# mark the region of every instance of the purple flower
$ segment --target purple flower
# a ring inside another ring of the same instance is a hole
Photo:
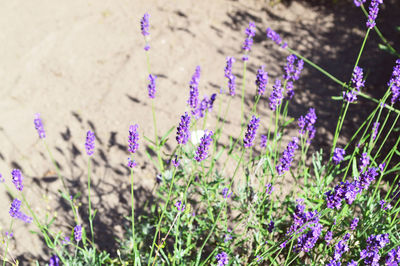
[[[201,116],[201,118],[205,116],[206,111],[208,110],[209,102],[210,101],[208,97],[206,96],[205,96],[202,101],[201,101],[197,112],[196,113],[200,118]]]
[[[284,79],[288,80],[287,81],[291,80],[295,81],[299,79],[300,74],[303,68],[304,64],[303,60],[297,58],[295,55],[292,54],[287,57],[287,65],[284,67],[285,71]],[[296,64],[296,60],[297,62],[297,67]]]
[[[392,87],[391,88],[392,94],[391,103],[393,104],[400,99],[400,59],[398,59],[397,58],[395,67],[394,67],[390,81],[388,82],[388,86]]]
[[[134,153],[138,150],[139,144],[139,140],[138,125],[136,124],[134,125],[130,125],[129,132],[129,136],[128,141],[129,145],[128,146],[128,150],[130,153]]]
[[[70,243],[70,238],[67,236],[65,236],[63,241],[61,243],[62,245],[66,245]]]
[[[385,260],[386,261],[386,265],[391,266],[398,266],[399,263],[400,265],[400,246],[394,248],[388,252],[388,255]]]
[[[225,187],[225,188],[222,189],[222,194],[224,199],[225,199],[229,198],[232,194],[232,192],[228,193],[229,191],[229,189]]]
[[[277,170],[279,176],[283,175],[286,171],[288,171],[290,167],[294,157],[294,153],[298,148],[298,138],[294,136],[291,142],[290,141],[280,160],[280,163],[276,166],[276,170]]]
[[[269,183],[265,185],[266,189],[265,193],[269,195],[271,195],[272,191],[273,193],[274,188],[271,183]]]
[[[392,208],[391,204],[386,202],[385,200],[382,200],[378,203],[380,203],[381,209],[386,210],[390,209]]]
[[[280,36],[274,31],[270,28],[267,28],[266,32],[267,36],[267,38],[271,39],[273,41],[277,44],[281,46],[282,48],[286,48],[287,47],[287,43],[282,43],[282,40]]]
[[[197,162],[201,162],[202,161],[206,158],[208,150],[209,147],[212,141],[213,132],[211,131],[208,132],[204,132],[204,134],[196,151],[195,159]]]
[[[277,107],[281,104],[283,98],[282,91],[282,87],[281,80],[276,80],[274,86],[273,85],[273,90],[270,96],[269,101],[269,106],[271,110],[275,111]]]
[[[243,61],[247,61],[248,59],[247,53],[251,50],[251,47],[253,43],[253,38],[255,35],[255,24],[252,22],[250,22],[248,27],[246,28],[245,32],[247,36],[243,44],[242,48],[245,52],[247,54],[242,57]]]
[[[140,25],[141,23],[141,27],[142,35],[144,36],[148,36],[149,34],[149,17],[150,17],[148,13],[146,12],[141,20]]]
[[[228,264],[229,262],[228,256],[227,253],[223,252],[222,252],[218,254],[214,257],[217,259],[218,266],[223,266]]]
[[[350,260],[352,261],[348,263],[347,266],[357,266],[358,264],[356,261],[352,260]]]
[[[273,229],[274,231],[275,225],[273,220],[271,220],[268,226],[268,229],[266,229],[270,232],[268,233],[272,233]]]
[[[340,148],[335,148],[332,159],[333,161],[336,165],[340,163],[344,158],[345,152],[345,150]]]
[[[230,241],[231,239],[232,241],[232,235],[230,234],[225,234],[224,238],[224,242],[226,243]],[[228,232],[230,233],[233,231],[229,229],[228,228]]]
[[[350,230],[353,231],[355,230],[358,224],[359,220],[360,219],[356,217],[356,218],[353,219],[350,225]]]
[[[57,255],[52,255],[49,262],[49,266],[57,266],[61,265],[59,263],[60,261]]]
[[[179,212],[183,212],[185,210],[185,206],[184,203],[183,205],[181,201],[177,201],[174,205],[177,209]]]
[[[292,99],[294,95],[293,82],[291,81],[287,81],[286,86],[286,97],[289,101],[290,100]]]
[[[247,131],[246,132],[243,140],[243,144],[245,148],[249,148],[249,147],[253,146],[256,133],[257,130],[259,126],[260,119],[253,115],[247,127]]]
[[[82,229],[81,225],[76,225],[74,228],[74,237],[76,242],[79,242],[82,238]]]
[[[308,132],[307,139],[307,143],[310,143],[313,138],[314,138],[316,130],[315,129],[314,124],[316,123],[317,117],[315,113],[315,109],[314,108],[310,108],[309,111],[305,117],[301,116],[298,121],[298,124],[300,128],[299,132],[302,136],[303,135],[307,132]]]
[[[366,0],[354,0],[354,4],[358,7],[359,7],[364,3],[365,3]]]
[[[12,218],[17,218],[20,211],[21,205],[21,201],[17,199],[14,199],[12,203],[10,208],[9,213]]]
[[[128,161],[127,166],[130,168],[134,168],[137,164],[135,160],[129,157],[128,156]]]
[[[40,139],[42,139],[46,137],[45,132],[42,121],[40,117],[40,114],[38,113],[34,115],[36,116],[35,117],[34,122],[35,128],[37,131]]]
[[[9,239],[13,237],[13,232],[5,232],[5,236]]]
[[[343,239],[338,242],[335,246],[335,248],[333,256],[333,260],[331,260],[329,265],[341,265],[340,263],[340,259],[344,253],[345,253],[349,250],[348,243],[347,243],[350,237],[350,234],[346,234]]]
[[[364,86],[365,85],[365,81],[363,79],[363,69],[360,67],[356,66],[352,74],[352,78],[351,80],[352,84],[354,87],[355,88],[347,92],[343,92],[343,99],[351,103],[357,100],[357,96],[361,90]]]
[[[95,136],[93,132],[89,130],[87,133],[85,146],[87,155],[91,156],[92,154],[93,156],[95,146],[94,144],[95,140]]]
[[[381,0],[372,0],[369,7],[369,14],[368,19],[366,23],[367,27],[371,29],[376,25],[375,21],[377,17],[379,10],[379,4],[381,4],[384,2]]]
[[[331,190],[325,193],[326,197],[327,205],[328,208],[335,209],[335,208],[339,210],[341,207],[343,198],[345,200],[347,204],[352,204],[356,197],[362,190],[359,186],[359,182],[357,181],[352,182],[346,181],[347,182],[342,182],[335,187],[333,191]]]
[[[268,137],[265,135],[261,135],[261,139],[260,146],[261,148],[265,148],[267,145]]]
[[[235,81],[236,79],[232,72],[232,66],[235,61],[236,60],[232,57],[227,57],[226,61],[227,59],[225,70],[225,76],[228,80],[228,86],[230,93],[231,97],[235,95],[236,85]]]
[[[175,168],[178,168],[180,163],[180,160],[176,154],[173,160],[172,158],[172,163]]]
[[[21,171],[18,169],[13,169],[11,173],[12,177],[12,182],[15,186],[17,190],[21,191],[23,190],[23,186],[22,181],[23,179]]]
[[[375,140],[379,129],[380,124],[379,122],[375,122],[373,125],[372,140]]]
[[[1,173],[0,174],[0,183],[6,182],[5,181],[5,180]]]
[[[386,164],[384,163],[381,164],[380,163],[378,167],[381,172],[385,172],[384,171]]]
[[[264,71],[264,66],[261,66],[258,70],[255,83],[257,86],[258,90],[257,92],[259,96],[264,95],[266,88],[266,86],[268,82],[268,73]]]
[[[150,46],[147,42],[144,48],[145,51],[148,51],[150,48]]]
[[[156,88],[155,82],[157,77],[157,76],[150,74],[148,78],[149,78],[148,93],[149,97],[153,99],[155,98]]]
[[[257,258],[257,262],[259,262],[263,260],[263,256],[257,255],[256,258]]]
[[[387,234],[380,234],[378,235],[372,235],[368,237],[367,242],[367,247],[360,252],[360,259],[364,259],[364,263],[367,265],[379,265],[380,256],[379,254],[379,250],[383,248],[390,242],[389,239],[389,235]]]
[[[368,154],[366,153],[362,153],[362,157],[360,159],[360,169],[362,170],[367,167],[370,163],[370,159]]]
[[[188,140],[190,133],[190,121],[191,117],[185,112],[185,113],[186,114],[181,116],[181,120],[177,128],[177,132],[176,139],[179,145],[180,144],[186,144]]]
[[[200,66],[197,66],[195,71],[190,82],[190,96],[188,102],[189,106],[192,108],[192,112],[196,113],[198,104],[199,99],[198,98],[199,94],[198,85],[199,87],[200,71],[201,71]]]
[[[327,245],[329,245],[332,240],[333,236],[333,235],[332,231],[327,231],[325,235],[325,238],[324,239]]]
[[[210,98],[210,99],[208,103],[208,109],[210,112],[213,108],[213,105],[216,99],[217,95],[216,93],[213,93]]]
[[[294,249],[298,251],[309,252],[315,245],[318,240],[322,230],[322,225],[320,224],[318,219],[311,225],[309,225],[309,231],[303,234],[298,238],[298,242]]]

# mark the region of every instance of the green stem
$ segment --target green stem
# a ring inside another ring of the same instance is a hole
[[[89,215],[89,221],[91,233],[92,244],[94,247],[94,239],[93,222],[92,214],[91,201],[91,165],[91,161],[89,156],[88,161],[88,197]]]
[[[5,264],[7,260],[7,254],[9,242],[9,238],[11,237],[7,236],[6,245],[3,257],[3,266],[5,266]],[[14,219],[11,219],[11,221],[9,229],[8,234],[11,234],[12,230],[13,223]]]
[[[161,157],[160,150],[160,144],[158,140],[157,127],[156,121],[155,108],[154,101],[152,101],[152,110],[153,120],[154,130],[155,138],[156,150],[159,164],[160,168],[161,174],[163,174],[164,170],[163,162]]]
[[[244,97],[245,91],[246,75],[247,61],[244,61],[243,74],[242,88],[241,111],[241,127],[244,121]]]

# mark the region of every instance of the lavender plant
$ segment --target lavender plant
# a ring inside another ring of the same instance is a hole
[[[232,99],[235,95],[236,79],[232,69],[235,57],[227,57],[224,72],[229,94],[205,96],[200,102],[199,95],[200,66],[196,68],[189,84],[188,110],[183,110],[179,122],[159,138],[157,132],[154,105],[156,89],[156,76],[150,72],[149,53],[149,13],[143,16],[140,25],[145,41],[149,79],[148,92],[152,105],[155,140],[144,137],[155,152],[158,160],[155,166],[160,173],[153,202],[146,212],[139,215],[135,209],[134,192],[134,168],[137,164],[134,157],[139,149],[139,125],[130,125],[127,145],[131,192],[131,225],[127,230],[116,255],[97,249],[94,235],[96,211],[91,204],[91,159],[96,157],[94,131],[87,131],[85,147],[88,158],[88,225],[80,216],[76,199],[70,196],[68,187],[45,141],[46,135],[40,115],[35,116],[34,125],[49,154],[63,187],[60,196],[68,202],[74,214],[73,221],[66,221],[71,231],[66,237],[51,227],[55,218],[49,222],[36,215],[24,195],[23,174],[19,169],[12,170],[10,181],[15,186],[15,190],[3,183],[13,200],[9,208],[10,223],[4,245],[3,266],[8,262],[17,265],[18,261],[10,257],[8,250],[13,224],[17,222],[33,223],[42,235],[49,250],[49,265],[269,265],[398,265],[400,261],[399,221],[400,205],[400,176],[398,124],[400,112],[396,107],[400,97],[400,61],[396,59],[385,94],[377,100],[362,90],[368,83],[363,70],[358,64],[371,31],[384,38],[377,27],[378,8],[382,1],[372,0],[367,14],[362,1],[355,0],[354,4],[366,13],[366,33],[354,66],[349,72],[350,81],[343,82],[294,50],[271,28],[266,29],[266,37],[282,48],[282,53],[289,53],[281,77],[277,77],[272,86],[268,84],[268,74],[264,66],[258,69],[254,83],[254,104],[247,110],[243,109],[246,81],[246,67],[257,26],[251,22],[245,32],[243,63],[241,117],[241,131],[235,142],[223,143],[220,139]],[[331,145],[327,151],[320,150],[310,154],[313,139],[318,135],[318,110],[309,105],[307,113],[295,118],[289,116],[288,107],[295,96],[294,84],[301,76],[305,63],[339,84],[337,100],[341,100],[341,107]],[[361,97],[375,104],[374,109],[349,139],[344,139],[341,134],[349,110]],[[217,101],[227,101],[224,117],[206,131],[207,116]],[[259,128],[268,118],[257,110],[257,104],[267,93],[271,119],[267,134]],[[161,156],[161,150],[175,128],[176,147],[170,155],[170,166]],[[292,178],[296,185],[295,190],[283,195],[282,186]],[[298,129],[295,134],[284,138],[291,126]],[[197,130],[197,122],[203,120],[203,130]],[[233,168],[225,169],[229,160],[233,161]],[[90,229],[90,238],[87,239],[85,227]],[[220,163],[224,155],[225,161]]]

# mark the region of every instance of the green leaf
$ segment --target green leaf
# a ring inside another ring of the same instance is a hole
[[[398,26],[397,25],[396,30],[400,32],[400,26]]]
[[[331,96],[331,99],[334,100],[341,100],[344,98],[341,96]]]
[[[153,140],[152,140],[145,136],[143,136],[144,138],[145,139],[149,142],[154,145],[156,145]]]
[[[358,169],[357,166],[357,161],[355,157],[353,158],[352,167],[352,172],[354,177],[358,177],[359,175]]]
[[[82,241],[85,246],[86,244],[86,231],[84,227],[82,227]]]
[[[147,156],[150,160],[157,168],[159,171],[159,166],[158,165],[153,159],[147,150],[146,153]]]
[[[172,131],[175,127],[176,126],[172,126],[162,137],[160,141],[161,142],[162,142],[167,139],[168,136]]]
[[[283,127],[285,127],[294,121],[294,118],[292,118],[290,119],[283,124]]]

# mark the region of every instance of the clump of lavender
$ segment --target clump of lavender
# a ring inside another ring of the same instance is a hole
[[[287,81],[291,81],[289,80],[295,81],[299,79],[299,77],[304,65],[304,61],[300,59],[299,59],[294,55],[292,54],[287,57],[287,64],[284,68],[285,72],[284,77]]]
[[[157,76],[150,74],[148,78],[149,78],[148,93],[149,97],[153,99],[155,98],[156,89],[156,85],[155,83]]]
[[[378,133],[379,128],[380,124],[379,122],[375,122],[373,125],[372,134],[372,138],[373,142],[375,140]]]
[[[391,86],[392,95],[391,102],[393,104],[400,99],[400,59],[396,59],[396,64],[393,70],[391,78],[388,84],[388,86]]]
[[[213,132],[211,131],[207,132],[204,132],[204,134],[196,151],[195,159],[197,162],[201,162],[202,161],[207,157],[208,149],[212,141]]]
[[[228,256],[226,252],[222,252],[218,254],[214,257],[217,259],[218,266],[223,266],[228,264],[229,262]]]
[[[365,85],[365,81],[363,79],[363,69],[357,66],[356,66],[352,75],[352,77],[351,81],[355,89],[347,92],[343,92],[343,99],[351,103],[357,100],[357,96],[361,90]]]
[[[263,148],[265,148],[267,145],[268,137],[265,135],[261,135],[260,147]]]
[[[23,179],[21,171],[18,169],[13,169],[11,173],[12,177],[12,182],[15,186],[17,190],[21,191],[23,190],[23,186],[22,181]]]
[[[199,94],[199,88],[198,90],[200,75],[200,70],[201,72],[200,66],[197,66],[195,71],[190,82],[190,94],[188,102],[189,105],[192,109],[192,113],[195,114],[197,110],[198,104],[199,98],[198,100]]]
[[[307,138],[307,143],[310,143],[313,138],[314,138],[316,130],[314,126],[315,122],[316,124],[317,117],[314,108],[310,108],[308,112],[305,117],[301,116],[298,120],[298,124],[300,128],[299,133],[303,136],[307,133],[308,133]]]
[[[275,82],[275,84],[273,86],[273,90],[270,96],[269,101],[269,106],[271,110],[275,111],[277,107],[281,104],[283,97],[282,91],[282,87],[281,80],[277,79]]]
[[[350,225],[350,230],[353,231],[355,230],[358,224],[359,220],[359,218],[355,217],[352,221]]]
[[[365,3],[366,0],[354,0],[354,4],[358,7],[359,7],[364,3]]]
[[[243,144],[245,148],[249,148],[249,147],[253,146],[256,133],[257,130],[259,126],[260,119],[253,115],[247,127],[247,131],[246,132],[243,140]]]
[[[320,236],[322,231],[322,226],[319,222],[319,219],[316,218],[314,222],[308,224],[309,228],[309,231],[303,234],[298,238],[298,242],[296,246],[294,247],[298,252],[302,251],[304,252],[308,252],[314,247]]]
[[[232,66],[235,61],[236,60],[232,57],[227,57],[227,61],[225,69],[225,76],[228,80],[228,86],[231,97],[235,95],[236,88],[236,84],[235,82],[236,78],[234,74],[233,76],[232,70]]]
[[[246,61],[248,60],[248,56],[247,55],[250,50],[253,43],[253,38],[255,35],[255,24],[252,22],[250,22],[248,27],[246,28],[245,32],[247,36],[243,44],[242,48],[245,52],[245,54],[242,59],[244,60],[242,61]]]
[[[129,135],[128,142],[129,143],[128,150],[130,153],[134,153],[138,150],[139,144],[139,140],[138,125],[136,124],[134,125],[130,125],[129,131]]]
[[[181,201],[177,201],[174,206],[176,207],[179,212],[183,212],[185,210],[185,206],[184,203],[183,205]]]
[[[82,238],[82,229],[81,225],[76,225],[74,228],[74,237],[76,242],[79,242]]]
[[[386,265],[393,266],[398,266],[396,265],[400,264],[400,246],[395,248],[394,248],[388,252],[388,254],[385,260],[386,261]]]
[[[185,115],[183,115],[181,116],[181,120],[178,127],[177,128],[177,132],[176,139],[179,145],[180,144],[186,144],[190,135],[190,122],[191,118],[185,111]]]
[[[345,150],[340,148],[335,148],[332,159],[333,161],[336,165],[340,163],[340,162],[344,160]]]
[[[35,117],[34,122],[35,128],[37,131],[40,139],[42,139],[46,137],[45,132],[42,121],[40,117],[40,114],[38,113],[34,115],[36,116]]]
[[[86,152],[89,156],[93,155],[95,146],[94,144],[95,140],[95,136],[93,132],[89,130],[87,133],[85,145]]]
[[[267,28],[266,33],[268,38],[275,42],[275,43],[279,45],[283,48],[285,48],[287,47],[287,43],[285,42],[283,43],[281,38],[279,34],[272,30],[271,28]]]
[[[282,175],[287,171],[288,171],[290,167],[294,157],[294,153],[298,148],[298,138],[294,136],[291,142],[290,141],[280,160],[280,162],[276,167],[276,169],[278,173],[278,175]]]
[[[364,263],[367,265],[379,265],[380,256],[379,254],[379,250],[383,248],[390,242],[389,239],[389,235],[387,234],[380,234],[378,235],[372,235],[368,237],[367,242],[367,247],[360,252],[360,259],[364,259]]]
[[[260,96],[264,95],[266,88],[266,86],[268,82],[268,73],[264,71],[264,66],[261,66],[258,70],[255,83],[257,87],[257,92]]]
[[[383,2],[383,0],[372,0],[369,7],[369,14],[368,19],[366,23],[367,27],[371,29],[374,27],[375,27],[376,23],[375,21],[377,17],[379,10],[379,4],[382,4]]]

